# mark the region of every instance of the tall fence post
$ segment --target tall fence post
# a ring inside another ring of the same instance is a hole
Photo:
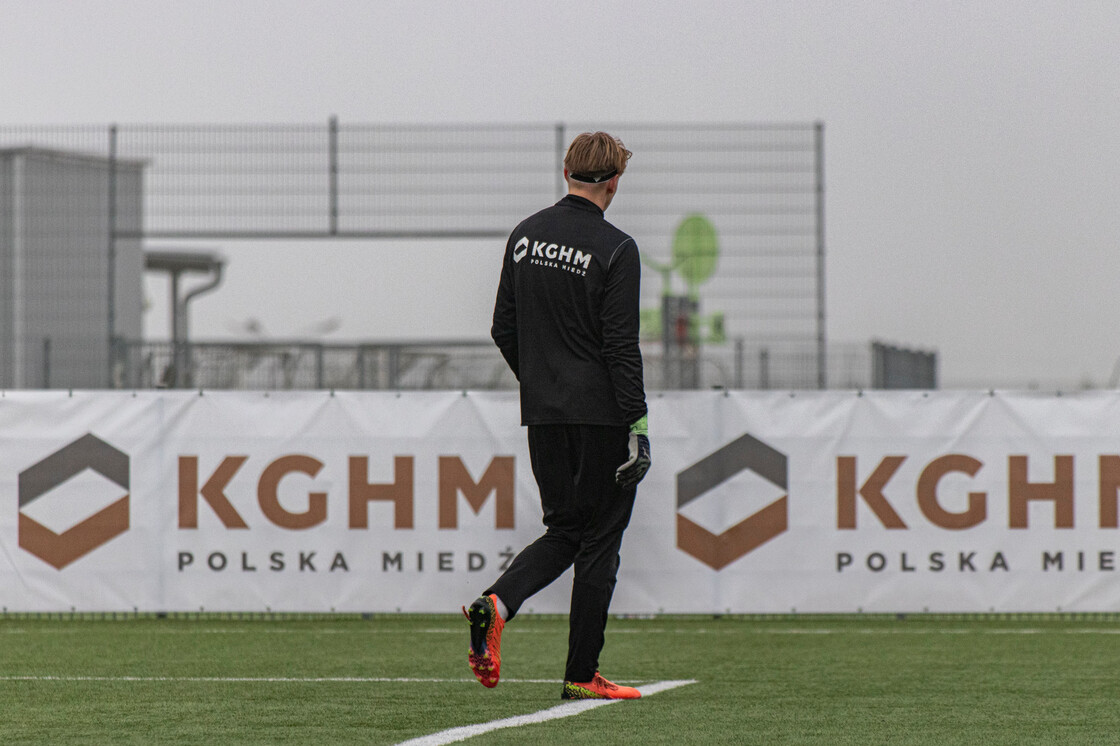
[[[117,182],[118,126],[114,123],[109,129],[108,182],[108,204],[107,208],[108,228],[107,259],[107,340],[108,348],[106,378],[107,386],[112,388],[114,363],[112,350],[116,334],[116,278],[118,186]]]
[[[555,127],[556,167],[556,172],[557,185],[556,200],[564,199],[563,198],[567,192],[566,183],[563,177],[563,169],[564,157],[566,152],[565,143],[565,127],[564,123],[557,123]]]
[[[399,384],[401,349],[399,345],[393,345],[388,348],[388,384],[386,388],[391,390],[399,388]]]
[[[51,367],[51,338],[48,336],[43,338],[43,389],[50,389]]]
[[[815,127],[816,191],[816,245],[817,303],[817,361],[818,365],[817,378],[818,389],[827,389],[827,349],[825,323],[825,231],[824,224],[825,216],[824,193],[824,159],[823,122],[816,122]]]
[[[735,388],[741,390],[745,388],[744,373],[744,363],[745,345],[743,337],[735,338],[734,347],[734,374]]]
[[[338,233],[339,206],[338,171],[338,120],[336,116],[331,116],[328,123],[329,195],[329,234],[336,237]]]

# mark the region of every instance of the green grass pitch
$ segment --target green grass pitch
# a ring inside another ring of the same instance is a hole
[[[626,684],[695,678],[696,683],[557,720],[491,732],[473,740],[490,744],[993,744],[1120,743],[1120,622],[1114,617],[918,617],[657,618],[645,620],[611,619],[601,663],[604,675]],[[532,713],[558,705],[567,631],[564,618],[523,616],[510,624],[503,639],[503,682],[493,691],[476,684],[466,665],[467,624],[461,617],[401,615],[244,620],[233,617],[106,619],[0,619],[0,732],[4,743],[69,743],[392,744],[451,728]]]

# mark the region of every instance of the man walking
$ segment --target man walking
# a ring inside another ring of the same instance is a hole
[[[617,574],[623,533],[629,522],[638,484],[651,465],[639,335],[640,257],[634,240],[604,219],[631,154],[618,139],[604,132],[577,135],[564,157],[564,175],[570,192],[561,201],[519,223],[507,242],[493,318],[492,336],[519,382],[522,422],[527,428],[531,464],[540,492],[546,533],[522,550],[502,575],[466,611],[471,627],[469,664],[482,685],[495,687],[500,677],[500,644],[503,626],[516,615],[522,603],[574,565],[568,652],[562,698],[639,698],[637,689],[613,684],[598,674],[598,660]]]

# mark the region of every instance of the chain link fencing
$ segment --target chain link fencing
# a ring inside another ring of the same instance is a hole
[[[139,252],[151,242],[178,240],[279,241],[297,239],[354,239],[377,251],[385,240],[425,239],[444,242],[451,253],[459,241],[485,239],[500,247],[514,225],[566,193],[560,169],[567,144],[576,133],[607,128],[635,153],[608,219],[634,236],[646,261],[641,301],[647,317],[657,321],[666,297],[687,297],[717,332],[689,340],[678,350],[656,329],[644,334],[648,384],[663,389],[682,385],[672,366],[688,355],[696,361],[688,386],[825,388],[833,367],[825,340],[823,127],[820,123],[432,125],[344,124],[333,118],[317,125],[149,125],[0,127],[0,263],[0,338],[10,369],[0,368],[0,386],[134,386],[281,387],[509,387],[513,377],[492,370],[496,354],[482,343],[355,345],[159,342],[142,339],[132,308],[140,308]],[[683,220],[699,214],[718,236],[718,260],[711,276],[692,286],[675,266],[674,240]],[[95,178],[66,178],[37,191],[28,186],[28,158],[54,158],[66,168],[94,172]],[[20,274],[11,257],[41,257],[34,293],[48,298],[42,309],[26,305],[32,280]],[[49,205],[75,204],[85,195],[97,205],[96,221],[73,221]],[[97,258],[65,284],[52,281],[70,271],[76,256]],[[63,348],[85,350],[64,360],[57,356]],[[64,313],[58,311],[77,295],[85,299]]]

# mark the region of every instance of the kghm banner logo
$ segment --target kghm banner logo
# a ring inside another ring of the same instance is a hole
[[[129,529],[129,456],[91,434],[86,434],[20,473],[18,486],[19,514],[19,546],[59,570]],[[123,489],[124,495],[103,509],[61,532],[56,532],[25,514],[24,510],[35,501],[71,480],[87,469]]]
[[[700,460],[677,475],[677,547],[718,571],[788,529],[788,495],[783,495],[737,524],[718,534],[709,531],[680,513],[683,507],[744,471],[750,471],[784,491],[788,490],[787,456],[747,433]]]

